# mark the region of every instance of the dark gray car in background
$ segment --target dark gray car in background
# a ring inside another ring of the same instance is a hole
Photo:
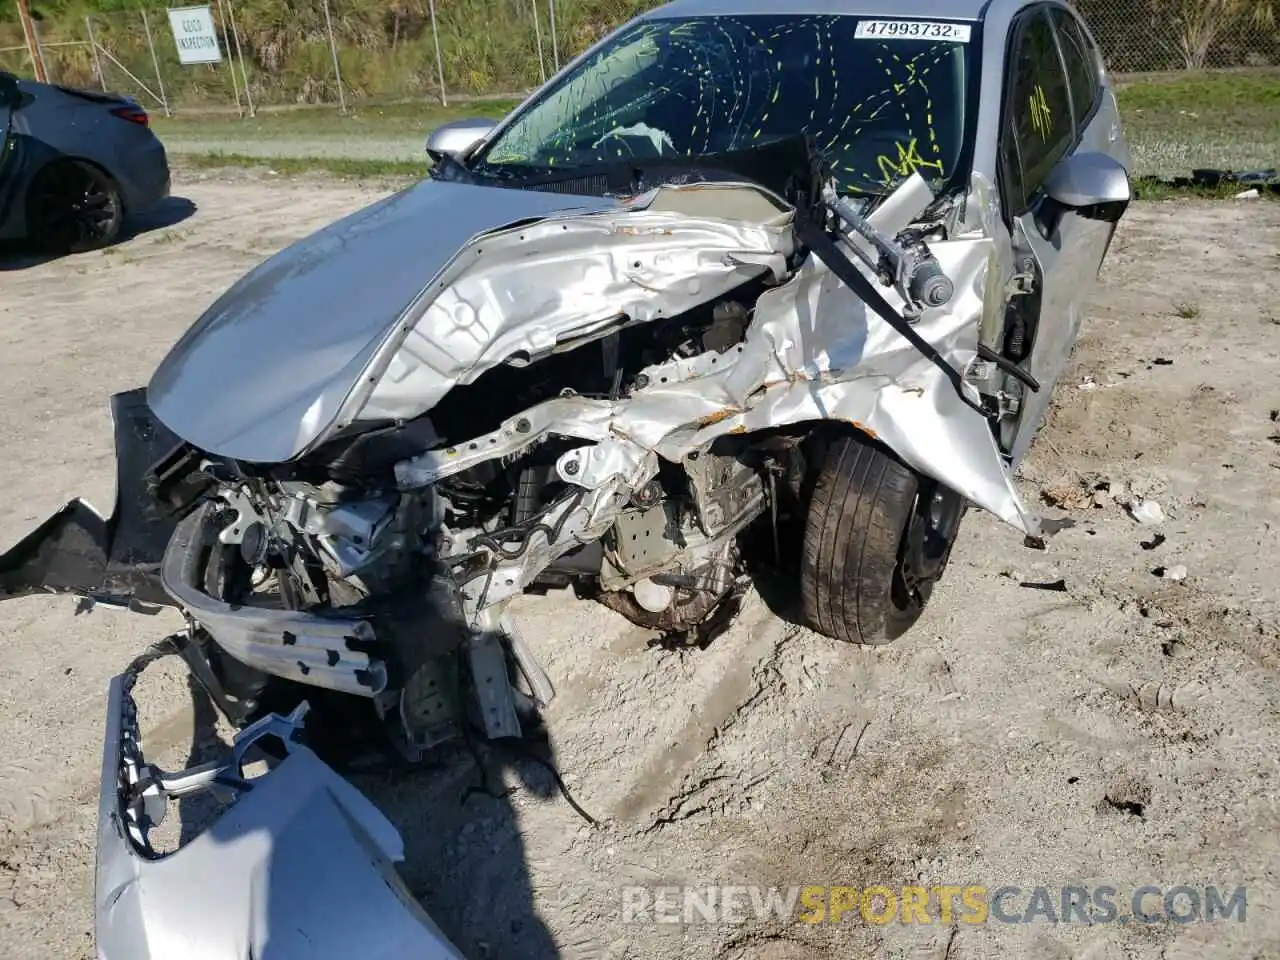
[[[33,82],[0,71],[0,240],[18,240],[47,254],[79,253],[107,246],[117,238],[128,217],[152,206],[169,195],[170,176],[164,147],[149,127],[148,113],[130,98]]]

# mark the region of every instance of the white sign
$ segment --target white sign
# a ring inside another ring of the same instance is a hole
[[[168,9],[168,15],[180,62],[184,64],[192,64],[220,62],[222,58],[210,8],[205,6]]]
[[[971,25],[962,23],[929,21],[897,20],[864,20],[859,22],[855,31],[855,38],[870,38],[888,40],[918,40],[969,43],[971,38]]]

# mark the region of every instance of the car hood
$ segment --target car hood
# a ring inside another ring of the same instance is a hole
[[[159,419],[178,436],[204,450],[252,462],[282,462],[293,458],[330,425],[355,381],[388,333],[468,240],[497,228],[565,212],[588,213],[615,208],[618,201],[444,182],[428,179],[343,219],[282,251],[246,275],[209,307],[164,359],[148,386],[148,402]]]

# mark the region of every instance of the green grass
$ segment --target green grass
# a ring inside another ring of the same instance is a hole
[[[179,170],[188,169],[223,169],[231,167],[257,168],[269,170],[282,175],[294,175],[312,172],[321,172],[354,179],[389,178],[415,179],[424,176],[429,168],[428,161],[367,160],[338,157],[266,157],[213,151],[207,153],[181,154],[174,157],[174,167]]]
[[[173,155],[203,166],[260,163],[266,157],[278,171],[325,170],[347,176],[406,175],[423,170],[423,143],[428,133],[442,122],[469,116],[501,117],[517,104],[513,101],[480,101],[443,107],[433,103],[359,104],[345,117],[334,107],[305,107],[273,110],[247,120],[223,113],[191,112],[154,120],[154,127]],[[1246,170],[1280,166],[1280,68],[1225,73],[1156,75],[1120,82],[1119,99],[1138,177],[1140,195],[1145,199],[1185,196],[1220,198],[1233,196],[1241,187],[1174,189],[1151,178],[1189,175],[1194,168]]]
[[[1137,172],[1141,176],[1186,176],[1195,168],[1243,170],[1280,167],[1280,70],[1272,69],[1213,74],[1163,75],[1120,84],[1118,97]]]
[[[171,155],[206,156],[219,153],[249,158],[291,159],[400,163],[423,162],[425,137],[438,126],[448,121],[470,117],[500,118],[516,106],[515,100],[455,103],[446,108],[434,103],[407,103],[354,106],[345,116],[335,107],[302,107],[262,111],[254,118],[239,118],[234,113],[201,111],[177,112],[173,117],[153,116],[151,124]]]
[[[1236,183],[1226,183],[1215,186],[1189,186],[1174,185],[1156,178],[1140,177],[1135,180],[1134,187],[1135,199],[1142,201],[1157,201],[1171,199],[1228,200],[1249,189],[1248,185]],[[1274,202],[1280,199],[1274,192],[1260,192],[1262,199]]]

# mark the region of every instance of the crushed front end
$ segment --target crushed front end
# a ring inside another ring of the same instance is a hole
[[[203,321],[175,349],[146,397],[140,390],[114,398],[121,494],[113,517],[100,521],[78,500],[0,560],[0,589],[13,596],[39,589],[73,590],[101,601],[173,603],[189,618],[193,640],[185,656],[224,713],[245,724],[309,687],[365,699],[409,758],[475,723],[491,738],[515,737],[554,691],[505,611],[524,590],[574,585],[651,630],[690,631],[711,625],[743,575],[742,535],[756,524],[772,525],[775,548],[781,515],[800,508],[807,447],[815,432],[842,424],[887,447],[907,465],[1031,534],[1038,523],[1018,499],[981,396],[964,378],[974,364],[993,254],[991,240],[964,220],[962,199],[936,196],[915,176],[867,214],[801,176],[785,196],[761,184],[724,177],[665,183],[627,201],[589,206],[542,196],[537,217],[478,232],[455,251],[381,334],[357,347],[340,380],[323,381],[302,422],[270,407],[251,423],[244,402],[220,429],[240,432],[214,450],[173,434],[161,421],[203,431],[213,423],[174,369],[201,383],[200,351],[231,334]],[[254,273],[209,312],[243,316]],[[458,187],[483,207],[517,191]],[[294,451],[287,460],[261,463],[244,455],[267,447]],[[286,267],[264,266],[275,299]]]

